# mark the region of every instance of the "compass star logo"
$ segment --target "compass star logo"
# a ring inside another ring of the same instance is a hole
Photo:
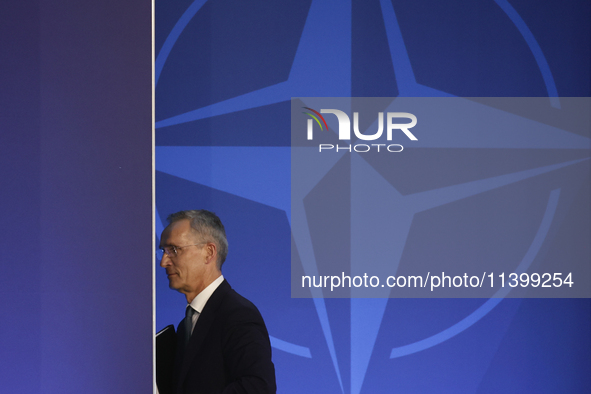
[[[195,205],[195,199],[219,205],[218,214],[229,206],[247,208],[227,212],[251,224],[256,220],[244,212],[265,212],[274,231],[293,238],[293,246],[299,265],[294,270],[317,275],[326,256],[318,256],[315,240],[321,225],[307,218],[338,217],[340,211],[331,212],[309,203],[314,193],[333,198],[333,206],[364,200],[369,192],[376,199],[366,211],[352,210],[339,231],[340,247],[334,249],[339,257],[360,269],[360,262],[382,258],[370,248],[346,247],[349,239],[363,240],[365,245],[386,245],[390,261],[388,274],[404,268],[408,260],[419,261],[431,259],[435,253],[443,265],[452,259],[481,260],[505,259],[524,269],[535,263],[565,206],[587,174],[589,138],[555,125],[531,132],[532,127],[522,127],[519,133],[506,129],[469,130],[463,127],[419,137],[405,163],[384,178],[373,164],[356,155],[335,155],[316,165],[314,177],[299,179],[295,194],[291,195],[289,125],[276,119],[287,119],[291,97],[307,98],[297,108],[328,108],[313,97],[351,97],[353,88],[352,20],[351,4],[316,0],[300,13],[303,22],[295,29],[296,45],[282,80],[254,89],[244,86],[242,90],[206,103],[156,118],[157,211],[164,213]],[[283,260],[286,265],[260,268],[261,276],[272,272],[279,280],[262,287],[274,290],[275,298],[251,289],[268,323],[277,357],[294,357],[276,360],[278,370],[297,359],[314,382],[328,382],[326,392],[360,393],[372,391],[372,384],[389,381],[394,361],[401,359],[409,366],[414,362],[410,355],[423,355],[427,349],[440,349],[494,310],[502,298],[452,303],[458,316],[451,320],[446,311],[434,311],[419,301],[380,298],[329,300],[312,289],[314,299],[292,299],[285,295],[289,262]],[[213,2],[195,1],[178,16],[161,44],[156,61],[157,107],[167,107],[165,92],[175,95],[171,82],[179,69],[193,76],[178,59],[194,42],[209,42],[212,38],[202,24],[196,23],[203,14],[216,15]],[[379,10],[399,97],[446,97],[449,93],[418,83],[393,4],[380,0]],[[543,77],[548,112],[558,113],[565,102],[558,98],[549,67],[523,20],[506,1],[496,1],[501,14],[514,24],[528,46]],[[474,235],[477,222],[494,229],[497,220],[513,238],[497,245],[484,243],[483,239],[505,239],[493,232]],[[349,187],[334,189],[339,167],[353,168],[348,177]],[[473,111],[482,111],[494,120],[500,109],[468,101]],[[318,48],[330,49],[321,64],[310,59],[318,59]],[[379,126],[362,122],[360,127],[368,134]],[[327,130],[331,121],[310,110]],[[514,121],[539,123],[534,119],[517,114]],[[244,115],[255,126],[244,132]],[[411,317],[417,320],[413,333],[407,332]],[[180,93],[175,103],[191,101]],[[274,122],[269,121],[269,112],[279,113]],[[241,289],[249,285],[247,272],[243,284],[237,284]],[[292,379],[291,388],[306,384]],[[489,256],[477,255],[485,246]],[[215,67],[207,76],[217,76]],[[192,93],[207,96],[207,90]],[[443,112],[439,117],[452,123]],[[265,236],[274,240],[271,230]]]

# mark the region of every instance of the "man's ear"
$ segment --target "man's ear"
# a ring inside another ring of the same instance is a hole
[[[217,260],[217,247],[214,243],[210,242],[205,245],[206,255],[206,263],[208,264],[212,262],[215,264]]]

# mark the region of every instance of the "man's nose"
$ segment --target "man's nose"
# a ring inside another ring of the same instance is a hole
[[[164,268],[170,265],[171,262],[169,256],[165,253],[163,253],[162,260],[161,258],[160,265],[163,269]]]

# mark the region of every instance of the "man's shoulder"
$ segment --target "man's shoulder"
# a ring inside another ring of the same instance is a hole
[[[220,289],[223,293],[219,308],[223,311],[220,317],[229,321],[246,321],[263,322],[262,317],[257,307],[249,300],[238,293],[225,281],[220,285]]]

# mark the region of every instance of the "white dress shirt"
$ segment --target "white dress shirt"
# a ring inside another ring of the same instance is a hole
[[[192,325],[191,334],[193,330],[197,321],[207,302],[213,293],[219,286],[223,282],[224,278],[223,275],[221,275],[216,279],[194,298],[188,305],[194,309],[197,313],[193,314],[192,319]]]

